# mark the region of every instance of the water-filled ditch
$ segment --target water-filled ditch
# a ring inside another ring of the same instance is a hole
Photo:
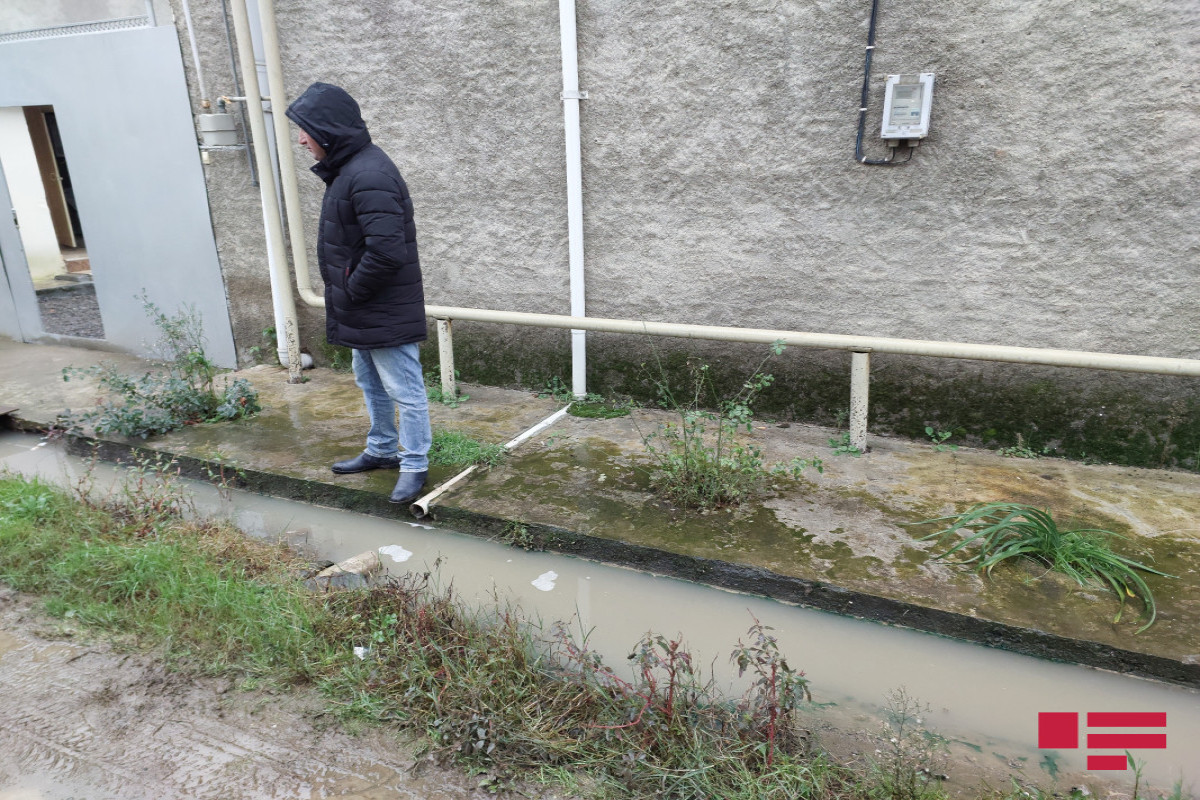
[[[452,581],[461,597],[491,604],[494,595],[519,605],[529,617],[543,621],[572,620],[575,631],[589,631],[589,645],[603,654],[609,664],[620,665],[643,633],[650,630],[669,636],[681,635],[699,663],[711,666],[720,684],[740,693],[729,654],[754,617],[771,626],[791,664],[808,673],[816,702],[829,705],[813,712],[813,723],[840,729],[878,729],[887,695],[900,687],[932,707],[927,723],[953,742],[949,773],[960,782],[1014,768],[1046,786],[1056,768],[1062,779],[1080,780],[1088,754],[1118,754],[1113,750],[1038,750],[1038,712],[1103,712],[1168,712],[1167,749],[1132,751],[1145,765],[1145,778],[1164,788],[1183,777],[1186,787],[1200,776],[1200,691],[1087,668],[1049,662],[966,643],[559,555],[531,552],[401,518],[385,519],[240,492],[220,493],[207,484],[193,483],[197,506],[204,513],[227,517],[254,536],[300,539],[324,557],[336,561],[377,549],[391,573],[425,569],[436,561],[441,581]],[[80,461],[28,434],[0,434],[0,467],[61,482],[85,468]],[[1132,783],[1132,774],[1107,771],[1094,774],[1107,781]],[[866,740],[846,738],[852,748],[869,750]],[[117,473],[101,466],[99,484]]]

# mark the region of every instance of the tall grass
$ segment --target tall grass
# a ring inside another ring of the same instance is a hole
[[[187,522],[177,515],[175,524],[147,528],[137,508],[119,516],[102,507],[83,503],[43,484],[0,479],[0,580],[18,589],[44,595],[50,611],[102,629],[131,643],[158,646],[166,658],[210,674],[233,670],[288,681],[306,679],[329,654],[316,647],[309,632],[323,611],[286,578],[297,566],[296,557],[281,548],[249,541],[238,531],[209,522]]]
[[[1061,530],[1049,511],[1018,503],[999,502],[978,505],[962,514],[934,519],[921,524],[951,523],[949,527],[921,539],[936,539],[941,543],[961,533],[963,539],[938,556],[944,558],[957,554],[964,556],[959,563],[974,564],[977,570],[990,576],[996,566],[1013,559],[1028,558],[1070,577],[1080,585],[1099,585],[1109,587],[1121,601],[1114,622],[1120,622],[1127,598],[1138,598],[1143,604],[1143,617],[1148,620],[1137,632],[1143,632],[1155,622],[1157,609],[1153,594],[1139,572],[1173,577],[1113,551],[1109,542],[1115,538],[1128,538],[1114,532],[1098,529]]]
[[[311,594],[301,589],[302,566],[284,548],[255,542],[229,527],[186,519],[174,503],[162,501],[173,489],[159,485],[146,490],[160,499],[129,507],[129,493],[117,494],[123,508],[70,496],[40,483],[0,477],[0,582],[43,596],[49,612],[107,631],[130,646],[153,647],[179,669],[253,677],[277,685],[302,684],[318,686],[341,717],[395,725],[425,736],[430,756],[464,764],[493,792],[512,788],[531,775],[568,784],[584,796],[599,798],[804,798],[812,800],[882,796],[869,776],[808,751],[808,737],[795,735],[808,686],[803,674],[789,667],[766,627],[756,621],[731,657],[754,678],[744,698],[724,699],[698,667],[682,641],[648,633],[634,646],[626,668],[610,667],[588,645],[587,637],[558,626],[544,629],[498,601],[482,610],[459,602],[451,586],[438,586],[435,573],[416,574],[364,589]]]

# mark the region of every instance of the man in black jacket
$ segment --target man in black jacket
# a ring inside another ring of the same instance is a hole
[[[355,379],[362,391],[371,422],[363,454],[332,464],[333,473],[344,474],[398,467],[401,475],[389,499],[404,504],[418,497],[427,477],[431,430],[418,346],[427,336],[425,314],[412,204],[405,182],[390,158],[372,141],[355,100],[340,87],[316,82],[288,107],[286,114],[301,129],[297,140],[318,160],[311,170],[326,183],[318,231],[318,263],[324,284],[328,343],[352,348]]]

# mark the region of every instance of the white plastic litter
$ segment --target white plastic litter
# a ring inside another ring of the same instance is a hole
[[[413,553],[407,550],[403,547],[399,545],[390,545],[379,548],[379,554],[391,556],[394,562],[399,563],[405,562],[412,557]]]
[[[531,582],[533,586],[541,591],[548,592],[555,588],[555,582],[558,577],[557,573],[553,571],[549,571],[539,576],[538,578]]]

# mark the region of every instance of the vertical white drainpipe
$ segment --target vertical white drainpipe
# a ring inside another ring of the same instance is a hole
[[[209,97],[203,75],[196,37],[194,31],[188,0],[183,0],[182,7],[196,73],[202,108],[206,109],[210,107]],[[152,10],[152,2],[150,6]]]
[[[269,95],[272,99],[273,117],[277,154],[298,292],[302,301],[310,306],[324,307],[324,298],[313,291],[307,260],[307,252],[295,166],[291,145],[291,134],[286,116],[287,97],[283,79],[279,41],[273,0],[258,0]]]
[[[579,91],[575,0],[559,0],[562,60],[564,117],[568,200],[569,271],[570,275],[570,316],[586,317],[585,293],[583,209],[579,103],[587,94]],[[576,398],[582,398],[586,393],[586,331],[571,329],[572,355],[572,389]]]
[[[289,383],[301,383],[301,360],[299,350],[297,316],[287,268],[286,251],[272,165],[267,140],[266,127],[245,0],[232,0],[231,5],[237,43],[239,64],[244,83],[245,101],[250,120],[251,133],[260,180],[260,191],[267,237],[269,269],[279,360],[289,368]],[[280,143],[279,151],[285,149],[289,144],[286,139]]]

